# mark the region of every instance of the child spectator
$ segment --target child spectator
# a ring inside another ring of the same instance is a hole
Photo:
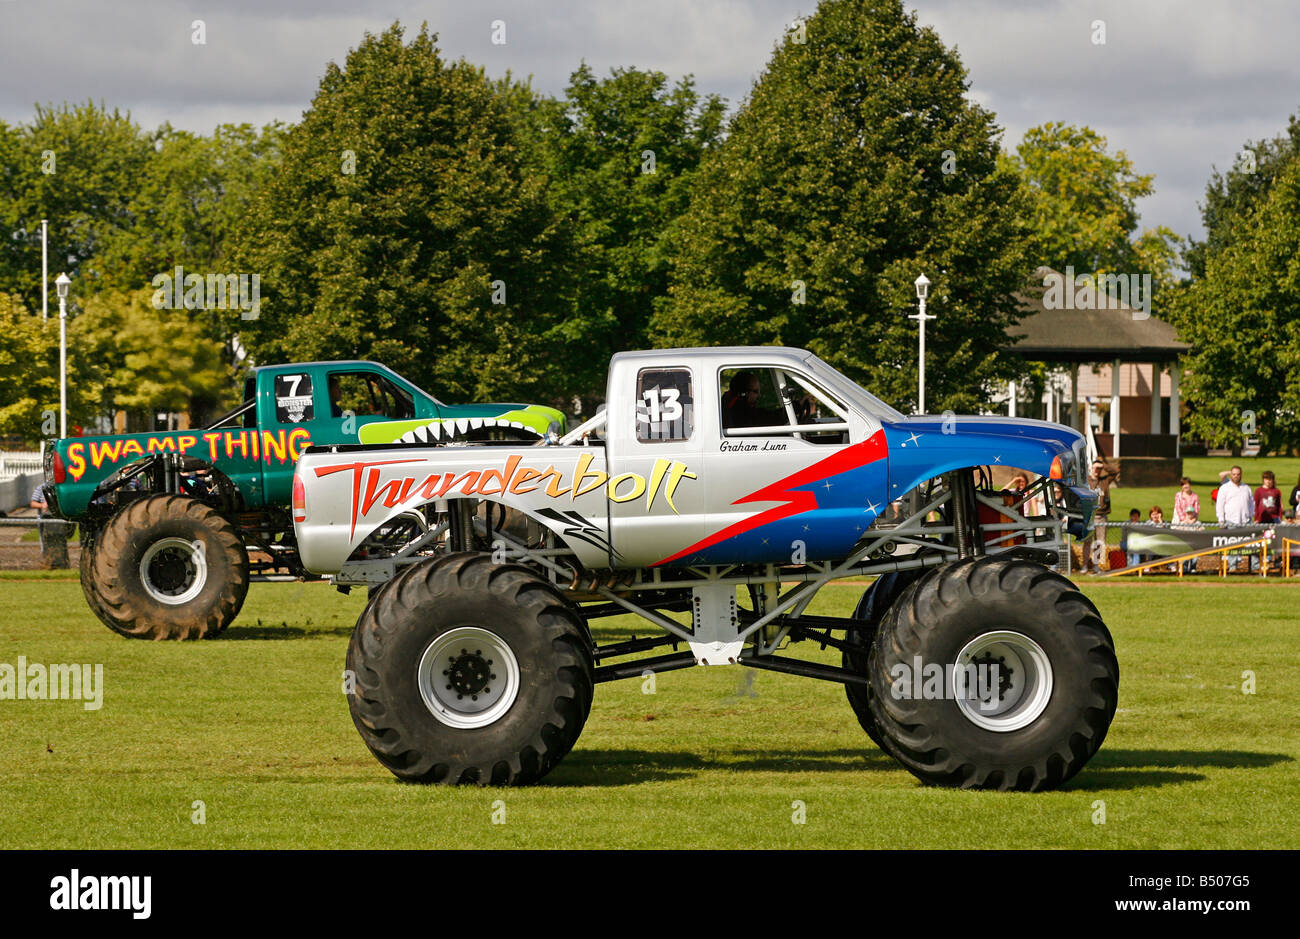
[[[1128,523],[1122,527],[1120,550],[1126,553],[1126,564],[1130,567],[1137,565],[1141,562],[1141,556],[1135,552],[1129,552],[1127,548],[1129,535],[1129,526],[1133,524],[1139,524],[1141,520],[1139,508],[1132,508],[1129,513]]]
[[[1199,496],[1193,491],[1191,479],[1185,476],[1181,480],[1181,488],[1176,494],[1174,504],[1174,524],[1196,524],[1199,520],[1199,513],[1200,509]]]
[[[1254,495],[1255,510],[1254,515],[1254,521],[1258,524],[1272,524],[1282,521],[1282,494],[1276,487],[1274,474],[1270,471],[1265,471],[1262,475],[1262,485],[1255,490]]]

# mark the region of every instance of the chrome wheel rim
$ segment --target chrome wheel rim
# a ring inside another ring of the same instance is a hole
[[[495,633],[478,627],[460,626],[443,633],[427,646],[417,666],[417,681],[422,700],[432,715],[443,724],[460,729],[472,729],[486,726],[500,719],[513,705],[519,693],[520,681],[518,661],[508,644]]]
[[[208,571],[203,543],[197,540],[192,542],[180,537],[168,537],[155,542],[144,552],[139,565],[140,580],[147,595],[158,602],[168,605],[181,605],[193,600],[205,587]]]
[[[1053,683],[1053,674],[1049,658],[1040,645],[1024,634],[1009,630],[997,630],[984,633],[969,641],[958,654],[953,671],[951,691],[961,713],[976,726],[995,732],[1012,732],[1030,725],[1041,716],[1050,701]]]

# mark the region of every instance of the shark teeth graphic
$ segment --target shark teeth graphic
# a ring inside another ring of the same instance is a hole
[[[401,443],[428,443],[449,442],[471,431],[496,428],[519,430],[542,436],[533,429],[517,421],[509,421],[493,418],[459,418],[444,421],[435,420],[426,425],[409,430],[400,436],[396,442]]]

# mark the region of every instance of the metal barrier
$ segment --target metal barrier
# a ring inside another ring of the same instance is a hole
[[[1283,537],[1281,540],[1282,546],[1284,573],[1284,577],[1290,577],[1292,566],[1291,559],[1292,555],[1291,550],[1291,546],[1295,546],[1300,547],[1300,540]],[[1300,566],[1297,566],[1297,572],[1300,572]]]
[[[18,518],[0,518],[0,527],[75,527],[75,522],[57,518],[49,518],[39,519],[35,517],[20,517]]]
[[[1109,571],[1102,575],[1110,577],[1136,573],[1140,576],[1157,568],[1173,565],[1178,577],[1184,576],[1183,562],[1204,557],[1217,557],[1220,577],[1226,576],[1228,571],[1228,558],[1235,552],[1239,552],[1244,548],[1253,548],[1258,546],[1260,550],[1260,575],[1267,578],[1269,563],[1269,544],[1272,539],[1264,537],[1247,541],[1237,542],[1227,545],[1174,555],[1169,555],[1127,567]],[[1290,555],[1285,554],[1288,577]],[[1284,549],[1287,542],[1300,544],[1289,539],[1283,539]]]

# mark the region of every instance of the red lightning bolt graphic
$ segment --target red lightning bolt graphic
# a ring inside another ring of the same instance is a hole
[[[665,564],[704,550],[732,537],[740,535],[759,527],[819,507],[815,495],[812,491],[790,491],[799,487],[855,469],[885,457],[888,451],[883,430],[879,430],[866,440],[846,448],[793,474],[734,501],[733,506],[755,502],[777,502],[782,503],[723,529],[711,536],[657,562],[653,566]]]

